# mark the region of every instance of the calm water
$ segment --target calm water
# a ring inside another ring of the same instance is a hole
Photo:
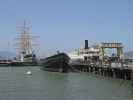
[[[0,100],[133,100],[132,96],[133,92],[132,91],[133,87],[131,85],[131,81],[126,81],[113,79],[105,78],[85,73],[69,73],[65,74],[52,72],[48,72],[40,70],[38,67],[9,67],[7,68],[4,67],[0,68]],[[27,70],[31,70],[32,72],[32,76],[29,76],[25,74]]]

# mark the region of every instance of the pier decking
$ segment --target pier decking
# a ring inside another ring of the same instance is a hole
[[[102,66],[90,65],[84,64],[80,64],[82,65],[72,65],[73,67],[74,68],[80,71],[81,72],[86,72],[95,74],[107,77],[117,78],[120,79],[129,80],[133,80],[133,71],[132,67],[122,67],[124,68],[120,67],[116,67]]]
[[[70,55],[71,60],[70,64],[73,68],[82,72],[88,72],[101,75],[102,76],[110,77],[115,78],[123,79],[128,80],[133,80],[133,59],[125,59],[124,56],[123,48],[124,48],[122,43],[116,42],[109,43],[107,42],[103,42],[99,44],[95,45],[89,47],[88,44],[88,40],[85,40],[85,48],[79,49],[78,50],[76,55]],[[106,49],[113,50],[110,54],[106,52],[108,50]]]

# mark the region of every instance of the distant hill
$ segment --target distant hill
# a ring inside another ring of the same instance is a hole
[[[0,59],[6,59],[10,58],[10,59],[16,56],[16,54],[11,52],[5,51],[0,51]]]
[[[125,58],[133,58],[133,51],[128,51],[130,52],[125,52],[124,54]]]

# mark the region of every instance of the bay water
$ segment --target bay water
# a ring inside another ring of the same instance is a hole
[[[132,81],[130,81],[118,79],[107,78],[88,73],[68,73],[50,72],[44,71],[39,68],[41,67],[0,67],[0,100],[133,100],[133,90]],[[26,72],[30,70],[32,73],[32,75],[27,75]]]

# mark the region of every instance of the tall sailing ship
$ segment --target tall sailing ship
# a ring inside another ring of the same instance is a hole
[[[20,32],[18,37],[16,39],[18,40],[17,43],[18,54],[16,55],[18,55],[14,61],[13,60],[12,65],[23,65],[21,66],[26,65],[36,65],[37,64],[36,55],[33,50],[33,43],[32,42],[33,38],[36,38],[32,36],[29,29],[31,29],[26,25],[26,21],[24,21],[24,23],[22,27],[19,28],[21,28],[21,32]]]

